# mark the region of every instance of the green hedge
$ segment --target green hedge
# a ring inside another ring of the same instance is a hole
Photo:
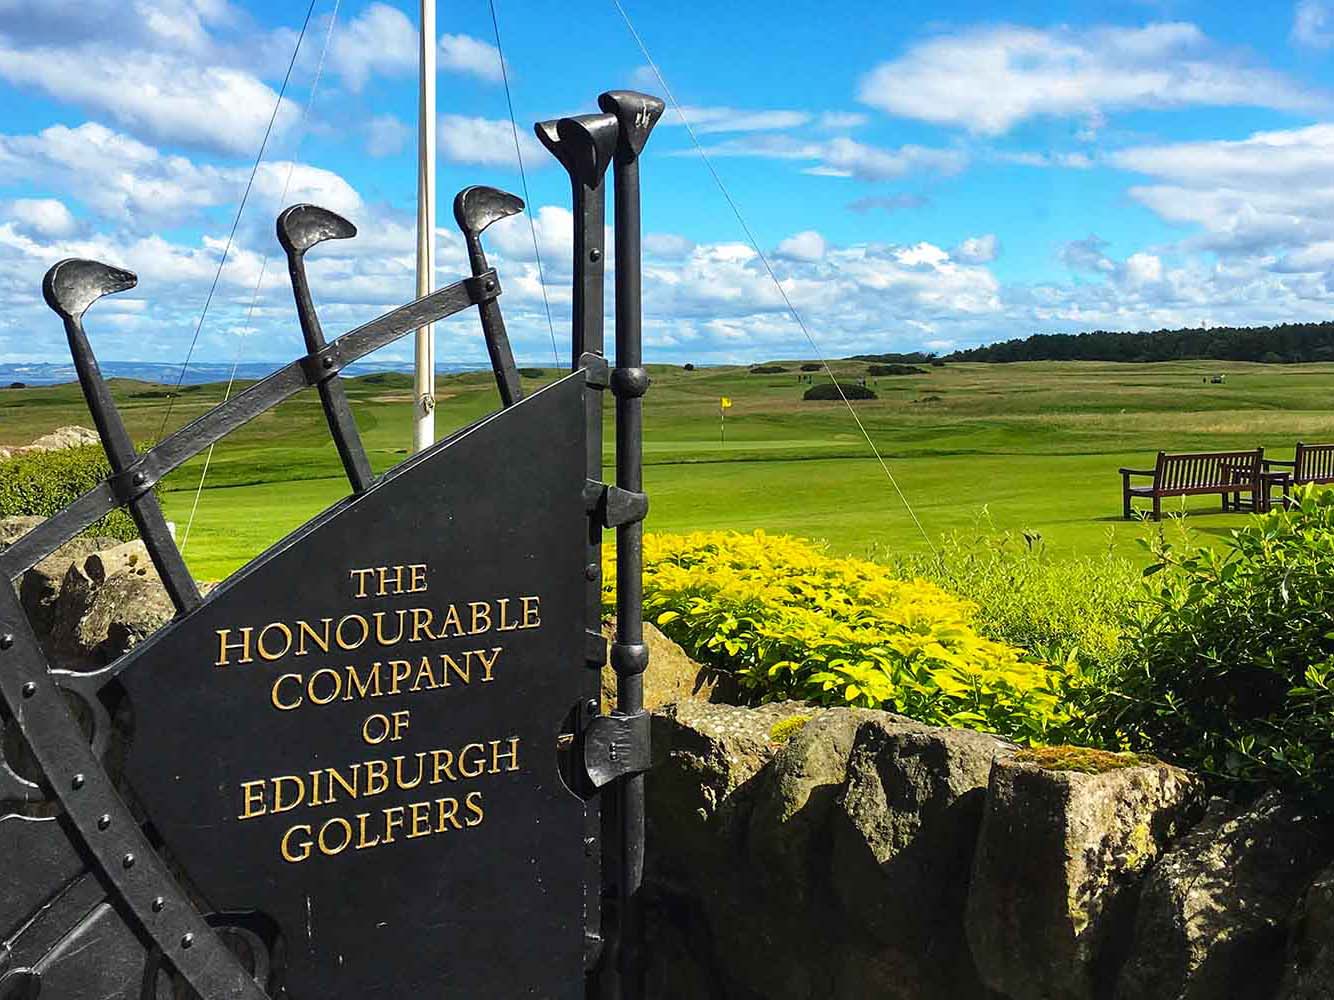
[[[102,448],[97,444],[54,451],[25,453],[0,463],[0,517],[21,516],[49,517],[59,512],[110,474],[110,468]],[[138,538],[138,532],[131,518],[122,510],[117,510],[91,527],[90,532],[128,540]]]
[[[864,386],[854,383],[823,383],[814,385],[804,393],[803,399],[809,401],[840,400],[844,398],[851,400],[874,400],[878,398],[875,392]],[[841,386],[842,392],[838,391]]]

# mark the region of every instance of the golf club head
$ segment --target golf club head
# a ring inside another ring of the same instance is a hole
[[[602,111],[615,115],[619,122],[621,149],[632,157],[637,157],[666,108],[661,99],[637,91],[619,90],[605,92],[599,96],[598,103]]]
[[[594,188],[599,185],[614,155],[619,137],[619,122],[612,114],[590,114],[537,123],[534,128],[538,138],[561,163],[572,177],[584,186]]]
[[[302,254],[314,246],[329,239],[348,239],[358,234],[355,225],[332,211],[310,204],[297,204],[286,209],[277,217],[276,228],[279,241],[287,254]]]
[[[524,211],[524,202],[516,196],[495,188],[484,186],[470,186],[460,191],[454,199],[453,208],[455,219],[465,237],[475,238],[493,223],[501,219]]]
[[[128,271],[89,259],[65,259],[52,266],[43,278],[43,296],[48,306],[65,319],[77,320],[96,301],[103,296],[136,287],[137,276]]]

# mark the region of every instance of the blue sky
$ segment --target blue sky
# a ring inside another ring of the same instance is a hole
[[[1334,0],[1259,3],[1132,0],[1053,4],[935,3],[623,3],[823,353],[942,349],[1039,332],[1334,319]],[[183,361],[309,1],[268,3],[210,0],[0,0],[0,361],[64,360],[60,326],[40,303],[40,274],[62,256],[92,256],[139,272],[140,288],[97,306],[88,324],[104,360]],[[320,0],[194,356],[207,361],[289,359],[301,346],[271,222],[284,203],[315,201],[348,215],[362,229],[358,239],[311,252],[311,278],[328,333],[338,332],[412,297],[416,108],[416,5]],[[645,154],[645,329],[650,360],[709,363],[812,354],[672,111]],[[561,342],[568,324],[570,223],[567,178],[531,137],[532,121],[594,109],[597,92],[614,86],[661,90],[612,3],[496,3],[550,302]],[[440,5],[439,282],[461,277],[467,265],[447,207],[454,190],[473,182],[520,190],[489,4],[450,0]],[[524,218],[487,234],[507,291],[502,301],[520,357],[541,364],[552,354],[532,235]],[[439,360],[470,362],[485,358],[473,316],[440,326]]]

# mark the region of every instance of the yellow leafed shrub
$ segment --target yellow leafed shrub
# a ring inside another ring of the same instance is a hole
[[[833,557],[815,543],[785,536],[717,532],[645,536],[644,614],[704,665],[735,675],[744,690],[757,701],[797,700],[891,710],[927,723],[987,730],[1024,742],[1051,742],[1071,724],[1063,694],[1077,681],[1073,666],[1057,667],[1024,659],[1021,649],[980,636],[969,623],[976,607],[925,581],[894,579],[885,566],[863,560]],[[604,577],[610,587],[614,574],[610,565]]]

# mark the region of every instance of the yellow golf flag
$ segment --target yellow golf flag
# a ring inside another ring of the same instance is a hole
[[[732,401],[730,397],[723,396],[720,400],[720,407],[723,409],[727,409],[732,407]]]

